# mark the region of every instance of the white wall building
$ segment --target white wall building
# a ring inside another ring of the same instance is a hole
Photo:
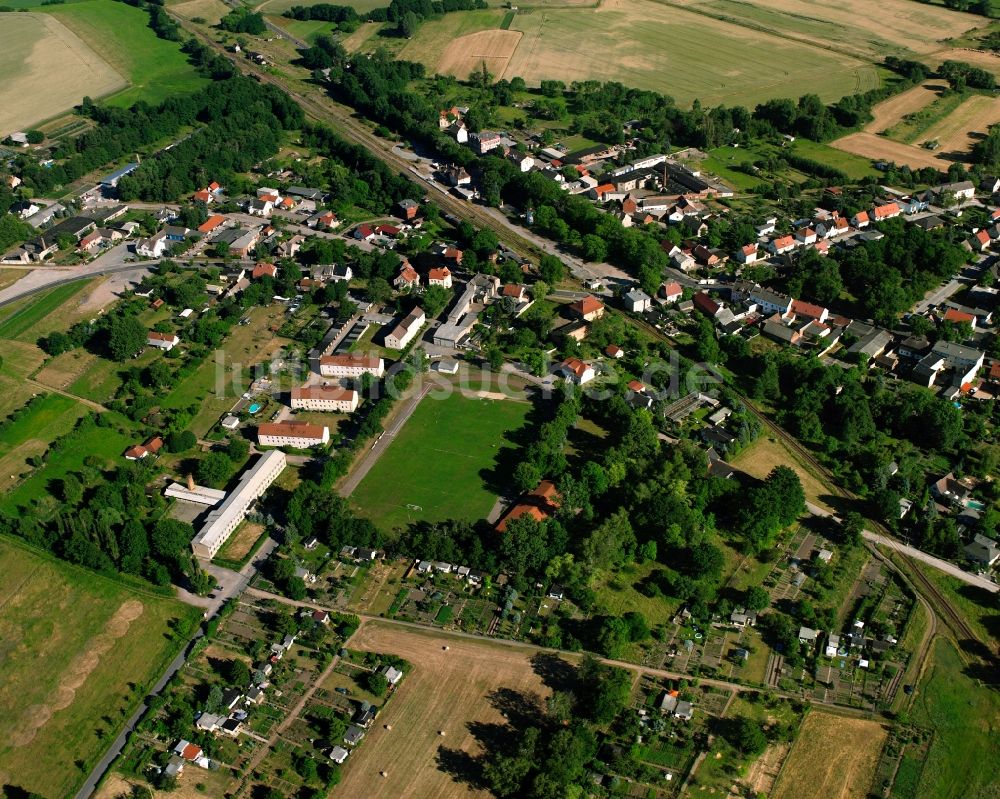
[[[216,509],[211,512],[202,528],[192,541],[192,549],[195,556],[212,559],[239,524],[256,501],[265,492],[286,466],[286,459],[283,452],[273,451],[264,454],[252,468],[245,472],[237,486]]]
[[[367,373],[379,378],[383,376],[385,371],[384,361],[381,357],[374,356],[351,354],[322,356],[320,360],[320,374],[325,377],[358,378]]]
[[[326,445],[329,441],[329,427],[317,425],[305,422],[286,421],[284,422],[261,424],[258,428],[258,442],[261,446],[290,447],[300,449],[307,449],[315,446]]]
[[[385,346],[391,349],[402,350],[410,343],[427,320],[422,308],[416,307],[385,336]]]
[[[292,409],[299,409],[345,413],[353,412],[359,405],[359,395],[356,390],[343,388],[338,386],[315,386],[309,387],[295,388],[291,390],[290,405]]]

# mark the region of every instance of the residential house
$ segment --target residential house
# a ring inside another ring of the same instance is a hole
[[[405,260],[401,266],[399,274],[393,279],[393,286],[400,290],[413,290],[420,287],[420,277],[416,270]]]
[[[502,145],[502,138],[499,133],[488,131],[482,131],[477,133],[472,133],[469,137],[469,143],[473,150],[479,155],[483,155]]]
[[[571,357],[562,362],[559,371],[570,381],[578,385],[582,385],[594,379],[595,375],[594,369],[587,363],[575,357]]]
[[[809,227],[805,227],[798,230],[795,235],[796,242],[803,245],[807,245],[814,244],[817,240],[817,234],[815,230]]]
[[[785,235],[772,240],[767,244],[767,248],[772,254],[779,255],[789,252],[795,249],[796,245],[796,241],[794,237],[790,235]]]
[[[992,239],[987,229],[981,229],[972,234],[972,235],[967,241],[971,248],[980,252],[989,248],[992,242]]]
[[[744,246],[736,252],[736,261],[742,264],[751,264],[757,262],[759,255],[759,251],[757,243],[752,243]]]
[[[428,272],[428,286],[440,286],[447,289],[452,288],[452,274],[446,265],[445,267],[433,268]]]
[[[851,223],[855,228],[862,229],[868,227],[871,221],[869,215],[866,211],[860,211],[852,217]]]
[[[949,473],[931,485],[931,493],[938,499],[942,501],[961,506],[965,506],[971,498],[971,489],[963,482],[956,479],[953,473]]]
[[[963,548],[965,555],[980,566],[986,568],[990,568],[1000,560],[1000,546],[996,541],[978,533],[974,535],[973,540]]]
[[[365,737],[365,730],[358,726],[353,724],[348,726],[347,730],[345,731],[343,739],[348,745],[355,746]]]
[[[800,643],[815,644],[819,634],[818,631],[808,627],[801,626],[798,632],[798,638]]]
[[[204,234],[209,234],[221,226],[226,223],[226,217],[222,215],[217,214],[210,217],[196,229],[198,232]]]
[[[840,647],[840,636],[834,633],[830,633],[827,640],[824,651],[824,657],[833,658],[838,656]]]
[[[662,285],[660,292],[665,301],[669,304],[677,302],[681,297],[683,293],[683,290],[679,283],[675,281],[671,281]]]
[[[586,321],[593,321],[603,317],[605,309],[604,304],[591,295],[589,295],[573,303],[569,307],[570,311],[576,316]]]
[[[823,323],[827,320],[829,313],[828,309],[823,307],[800,300],[793,299],[786,314],[801,320],[808,320]]]
[[[268,217],[272,214],[274,206],[273,202],[269,199],[252,199],[247,203],[246,212],[252,216]]]
[[[258,262],[255,265],[251,273],[251,277],[256,280],[265,277],[276,278],[277,270],[276,264],[264,262]]]
[[[136,243],[135,248],[136,254],[143,257],[158,258],[162,256],[166,249],[167,245],[167,240],[165,231],[160,231],[152,236]]]
[[[324,446],[329,443],[329,427],[304,422],[290,421],[273,423],[265,423],[258,426],[258,442],[261,446],[284,447],[290,447],[300,449],[306,449],[316,446]]]
[[[176,334],[170,333],[163,333],[156,331],[149,331],[147,338],[147,345],[167,351],[171,350],[180,343],[180,339]]]
[[[333,746],[328,754],[330,760],[337,764],[343,764],[349,755],[349,751],[341,746]]]
[[[623,297],[623,304],[626,309],[634,313],[643,313],[651,309],[652,303],[651,297],[640,289],[636,288],[626,293]]]
[[[624,350],[620,347],[616,345],[608,345],[605,349],[605,354],[609,357],[617,360],[623,358],[625,354]]]
[[[400,670],[386,664],[380,671],[386,678],[389,684],[393,686],[397,685],[403,676],[403,672]]]
[[[949,308],[942,317],[942,321],[955,324],[968,324],[973,332],[976,328],[977,319],[975,315],[955,308]]]
[[[946,200],[960,202],[973,199],[975,192],[975,186],[970,180],[942,184],[933,189],[934,193],[940,197],[942,201]]]
[[[359,379],[365,374],[370,374],[377,378],[381,378],[385,372],[384,360],[380,357],[360,354],[340,354],[340,355],[321,356],[319,363],[320,374],[325,377],[333,377]]]
[[[902,212],[897,202],[888,202],[874,207],[872,213],[872,217],[875,222],[882,222],[899,216]]]
[[[694,307],[700,312],[713,319],[717,318],[723,310],[723,306],[715,301],[706,292],[698,292],[693,297]]]

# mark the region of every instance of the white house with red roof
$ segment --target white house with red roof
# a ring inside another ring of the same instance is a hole
[[[758,246],[755,242],[742,247],[736,252],[735,257],[737,261],[742,264],[750,264],[754,263],[758,260],[759,254]]]
[[[276,264],[264,262],[258,262],[254,267],[252,274],[252,279],[259,279],[265,277],[276,278],[277,270]]]
[[[149,331],[147,338],[147,345],[167,351],[171,350],[180,343],[180,339],[176,334],[170,333],[163,333],[156,331]]]
[[[793,299],[791,302],[785,315],[787,317],[794,317],[798,320],[803,321],[816,321],[821,323],[825,322],[829,315],[829,312],[827,308],[801,300]]]
[[[899,206],[896,202],[889,202],[875,207],[872,212],[872,216],[875,222],[885,221],[899,216],[902,212]]]
[[[673,303],[679,301],[683,293],[683,289],[679,283],[675,281],[671,281],[663,284],[660,291],[662,298],[668,303]]]
[[[790,252],[796,248],[796,239],[791,235],[785,235],[772,240],[768,243],[767,247],[769,251],[776,255],[780,255],[785,253]]]
[[[798,230],[795,235],[795,239],[799,244],[806,245],[814,244],[817,240],[817,234],[815,230],[810,227],[805,227]]]
[[[866,211],[860,211],[852,217],[851,222],[853,226],[860,229],[868,226],[871,222],[869,215]]]
[[[562,362],[559,369],[566,379],[578,385],[582,385],[594,379],[595,375],[595,371],[590,365],[578,358],[572,357]]]
[[[428,286],[440,286],[447,289],[452,287],[452,275],[451,270],[446,267],[432,268],[428,273]]]

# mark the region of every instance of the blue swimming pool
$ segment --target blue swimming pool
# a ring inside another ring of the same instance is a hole
[[[249,406],[248,410],[250,414],[254,414],[258,412],[263,406],[259,403],[255,402]]]
[[[983,511],[986,507],[984,503],[980,501],[974,500],[968,500],[966,504],[967,508],[978,511]]]

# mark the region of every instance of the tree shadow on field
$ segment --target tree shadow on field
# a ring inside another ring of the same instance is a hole
[[[438,750],[435,759],[438,770],[449,775],[456,782],[467,785],[471,788],[479,790],[484,790],[488,788],[484,774],[484,769],[486,762],[486,755],[477,757],[460,749],[441,746]]]
[[[508,723],[517,729],[524,729],[529,726],[536,725],[542,721],[543,711],[541,700],[537,694],[518,691],[508,688],[498,688],[490,693],[487,698],[493,708],[502,714]]]
[[[531,665],[533,670],[541,679],[544,685],[553,691],[573,691],[577,685],[577,672],[575,667],[570,663],[557,655],[549,653],[538,653],[531,658]]]

